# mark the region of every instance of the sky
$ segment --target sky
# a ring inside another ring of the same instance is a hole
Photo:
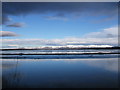
[[[118,45],[118,3],[116,2],[3,2],[2,5],[2,23],[0,23],[2,26],[2,31],[0,31],[0,37],[2,37],[2,42],[4,47],[11,46],[17,46],[21,47],[30,46],[34,47],[52,45],[59,45],[57,46],[73,44],[75,45],[96,44],[97,44]]]

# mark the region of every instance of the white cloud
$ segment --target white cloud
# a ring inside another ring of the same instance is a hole
[[[18,47],[20,45],[16,45],[12,44],[14,45],[7,45],[13,47]]]
[[[26,24],[22,23],[15,23],[7,25],[7,27],[22,27]]]
[[[69,19],[65,17],[52,16],[45,16],[44,18],[48,20],[60,20],[67,21]]]
[[[36,45],[38,46],[51,45],[51,46],[58,45],[58,46],[63,45],[76,45],[91,44],[103,44],[112,45],[110,44],[114,45],[118,45],[118,28],[117,26],[115,27],[108,28],[106,29],[101,30],[103,31],[97,32],[89,33],[84,36],[85,37],[79,38],[71,37],[60,39],[5,39],[1,40],[3,41],[3,44],[8,45],[17,45],[15,44],[22,46],[26,46],[27,44],[27,46],[31,45],[32,46],[36,46]],[[15,34],[11,35],[14,36],[14,35]]]
[[[116,26],[117,27],[113,27],[105,29],[99,32],[94,32],[87,34],[86,33],[86,37],[99,38],[111,38],[118,37],[118,27]]]
[[[11,37],[18,36],[16,33],[8,31],[0,31],[0,37]]]

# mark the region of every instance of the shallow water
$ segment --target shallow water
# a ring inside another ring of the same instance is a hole
[[[79,59],[4,59],[2,60],[3,84],[3,88],[24,88],[22,87],[27,88],[104,88],[117,88],[118,86],[118,58],[83,58]]]

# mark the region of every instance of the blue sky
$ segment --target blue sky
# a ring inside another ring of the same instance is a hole
[[[67,17],[66,16],[67,20],[50,20],[43,18],[41,15],[37,14],[33,14],[35,15],[21,16],[23,17],[19,16],[19,17],[12,16],[10,17],[14,20],[11,22],[20,22],[25,24],[24,26],[20,28],[10,27],[3,27],[3,30],[7,30],[12,31],[20,35],[21,36],[15,37],[13,38],[35,38],[52,39],[57,38],[74,37],[81,37],[85,34],[92,32],[96,32],[101,30],[105,28],[111,27],[117,25],[117,20],[107,21],[104,22],[104,17],[103,19],[102,16],[97,18],[96,16],[95,18],[93,17],[88,16],[86,17],[82,16],[78,18],[71,18]],[[103,21],[100,22],[101,18]],[[34,18],[31,17],[36,17]]]
[[[106,40],[108,39],[113,40],[111,39],[115,40],[116,37],[112,37],[116,35],[116,33],[114,33],[118,24],[118,16],[116,3],[69,3],[42,3],[44,4],[38,3],[26,3],[22,2],[24,3],[11,3],[13,4],[7,3],[3,3],[3,28],[2,30],[4,35],[3,39],[8,40],[12,40],[14,41],[8,43],[12,44],[18,44],[16,43],[18,42],[14,43],[15,38],[16,39],[20,39],[17,41],[23,43],[22,42],[22,40],[26,39],[29,41],[28,39],[34,39],[51,40],[47,42],[49,42],[54,43],[52,42],[56,43],[55,39],[58,39],[62,41],[67,39],[69,38],[68,42],[72,40],[74,42],[78,41],[76,42],[82,43],[81,39],[85,39],[87,35],[88,35],[87,39],[91,38],[90,35],[96,36],[98,35],[102,37]],[[96,37],[92,38],[97,41]],[[14,33],[14,35],[7,35],[10,34]],[[107,36],[107,35],[112,36],[109,38]],[[4,7],[7,5],[8,8]],[[32,42],[37,42],[35,41],[31,41],[32,44]],[[77,38],[73,40],[72,38]],[[112,43],[108,43],[106,44],[110,44]],[[8,32],[4,32],[7,31],[9,31]],[[101,42],[98,43],[101,44]],[[114,44],[113,41],[112,44]],[[25,6],[27,7],[22,7]],[[103,33],[105,32],[106,34]],[[94,33],[95,35],[92,34]],[[53,41],[51,42],[52,39]]]

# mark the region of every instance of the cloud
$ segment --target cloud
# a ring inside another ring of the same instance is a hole
[[[64,14],[60,13],[59,14],[51,16],[44,16],[43,18],[47,19],[48,20],[60,20],[67,21],[68,19]]]
[[[16,33],[8,31],[0,31],[0,37],[11,37],[18,36]]]
[[[89,45],[94,44],[105,44],[112,45],[110,44],[114,45],[118,45],[118,38],[117,34],[118,28],[117,26],[113,27],[112,27],[104,29],[100,32],[95,32],[87,34],[83,37],[79,38],[74,37],[70,37],[61,39],[3,39],[3,43],[6,44],[15,44],[23,46],[28,45],[26,46],[31,46],[29,45],[33,46],[37,45],[38,46],[45,46],[50,45],[48,46],[53,45],[61,46],[66,45],[84,45],[91,44]]]
[[[85,35],[86,37],[99,38],[112,38],[117,37],[118,39],[118,27],[116,26],[114,27],[108,28],[103,30],[99,32],[93,32]]]
[[[103,44],[112,45],[118,45],[118,27],[116,26],[114,27],[112,27],[104,29],[101,32],[97,32],[89,33],[84,36],[80,38],[73,37],[69,37],[61,39],[3,39],[3,44],[9,45],[9,44],[13,45],[12,44],[16,45],[17,43],[17,45],[26,46],[37,46],[35,45],[40,46],[57,46],[72,45],[84,45],[99,44],[103,45],[101,44],[105,45]],[[5,36],[7,36],[6,34]]]
[[[24,25],[24,23],[15,23],[7,25],[7,27],[23,27]]]
[[[84,39],[86,38],[77,38],[73,41],[70,39],[72,38],[70,38],[66,40],[66,38],[62,39],[59,39],[59,41],[54,39],[49,40],[47,39],[2,39],[3,46],[16,44],[20,46],[21,47],[33,47],[48,46],[59,46],[74,45],[97,45],[95,44],[99,45],[97,44],[104,45],[117,45],[118,41],[117,43],[117,39],[108,39],[106,38],[102,39],[90,38]]]
[[[64,17],[51,16],[47,16],[43,17],[46,18],[48,20],[60,20],[67,21],[68,19]]]
[[[0,23],[1,24],[7,24],[8,21],[9,23],[12,19],[7,16],[3,14],[2,17],[2,23]]]
[[[93,20],[92,22],[96,24],[97,23],[102,23],[115,20],[117,19],[118,21],[118,17],[112,16],[108,18],[105,18],[97,20]]]
[[[57,16],[55,17],[61,17],[59,16],[65,17],[61,15],[74,15],[72,16],[80,15],[84,14],[84,16],[89,14],[95,16],[95,15],[100,16],[98,15],[103,15],[107,16],[107,18],[112,16],[116,16],[117,15],[118,3],[116,2],[3,2],[2,7],[3,5],[3,19],[5,15],[6,17],[10,15],[17,16],[21,15],[34,14],[32,13],[40,14],[53,13]],[[46,18],[57,19],[59,18],[48,17]]]
[[[20,45],[7,45],[13,47],[18,47]]]

